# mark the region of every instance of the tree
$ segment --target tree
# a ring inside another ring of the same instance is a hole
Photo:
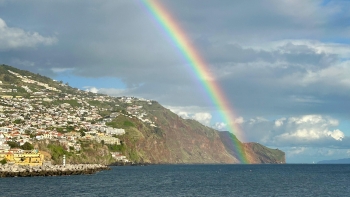
[[[12,148],[20,148],[20,145],[16,142],[11,141],[7,141],[7,144]]]
[[[82,137],[84,137],[86,135],[83,129],[80,129],[79,131]]]
[[[3,165],[7,163],[7,161],[4,157],[4,159],[0,160],[0,163]]]
[[[20,147],[24,150],[33,150],[34,148],[34,146],[28,142],[26,142]]]

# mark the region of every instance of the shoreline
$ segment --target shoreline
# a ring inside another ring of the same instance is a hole
[[[0,165],[0,177],[23,177],[46,176],[58,176],[77,175],[81,175],[94,174],[100,171],[106,170],[110,170],[109,166],[98,164],[68,164],[64,166],[62,165],[39,166],[28,166],[12,165],[7,164],[3,165]]]
[[[110,166],[144,166],[155,165],[157,164],[150,163],[146,163],[138,162],[140,163],[126,162],[115,162],[107,165]]]

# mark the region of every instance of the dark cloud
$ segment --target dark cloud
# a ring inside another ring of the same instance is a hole
[[[178,102],[183,105],[193,104],[202,97],[200,88],[200,82],[193,80],[195,74],[190,71],[187,61],[142,4],[137,1],[108,1],[98,2],[94,1],[74,2],[69,1],[51,2],[38,0],[30,2],[8,1],[2,5],[2,18],[11,26],[27,32],[37,32],[44,37],[56,37],[59,41],[51,46],[39,45],[29,50],[5,51],[0,54],[4,62],[15,66],[53,76],[52,68],[73,68],[73,74],[94,78],[106,76],[120,78],[131,88],[131,92],[140,95],[152,94],[157,98],[164,98],[160,101],[174,104]],[[186,32],[192,43],[198,50],[216,75],[221,75],[218,79],[230,98],[244,111],[252,111],[261,108],[261,112],[274,108],[284,110],[289,97],[304,94],[314,88],[312,84],[305,86],[295,85],[289,80],[298,80],[308,72],[331,66],[338,60],[336,54],[318,53],[307,45],[288,43],[272,50],[256,49],[243,45],[260,45],[261,42],[300,38],[307,39],[309,34],[313,33],[312,40],[328,36],[323,30],[329,26],[328,20],[346,17],[343,9],[334,14],[331,10],[340,6],[333,2],[326,6],[320,6],[316,3],[299,1],[294,2],[274,1],[265,2],[257,1],[241,2],[223,1],[217,2],[202,0],[199,8],[198,1],[161,1]],[[18,62],[31,62],[36,66],[28,67]],[[321,93],[314,90],[311,96],[319,97]],[[184,100],[178,99],[175,95],[181,95]],[[297,15],[292,9],[299,9]]]

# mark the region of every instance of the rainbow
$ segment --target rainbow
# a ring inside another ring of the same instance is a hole
[[[219,84],[215,82],[205,62],[195,48],[188,39],[185,33],[171,16],[164,6],[157,0],[141,0],[151,14],[157,21],[190,64],[192,70],[202,83],[204,88],[208,94],[213,103],[220,109],[220,114],[224,121],[227,123],[229,131],[237,136],[237,138],[242,139],[242,132],[238,126],[234,123],[235,117],[229,102],[226,97]],[[245,154],[243,145],[235,138],[231,137],[237,156],[241,163],[246,164],[249,162]]]

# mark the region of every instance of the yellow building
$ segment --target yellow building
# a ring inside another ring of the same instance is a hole
[[[0,160],[5,159],[9,163],[13,163],[19,165],[39,166],[41,166],[43,163],[44,159],[44,155],[39,152],[40,151],[34,150],[32,151],[17,151],[13,152],[11,151],[0,153]]]

